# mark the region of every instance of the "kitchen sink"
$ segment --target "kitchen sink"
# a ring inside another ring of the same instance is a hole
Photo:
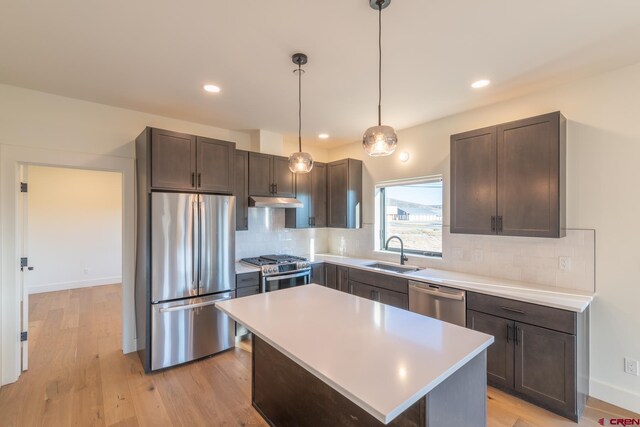
[[[408,273],[417,271],[422,269],[421,268],[415,267],[396,265],[381,263],[375,263],[367,264],[363,265],[366,267],[377,269],[399,273]]]

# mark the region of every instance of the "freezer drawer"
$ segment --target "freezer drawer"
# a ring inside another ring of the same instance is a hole
[[[234,346],[235,329],[235,322],[225,314],[215,308],[215,303],[233,298],[233,291],[201,298],[196,298],[166,303],[153,304],[152,319],[151,360],[151,370],[157,370],[203,357],[225,350]]]

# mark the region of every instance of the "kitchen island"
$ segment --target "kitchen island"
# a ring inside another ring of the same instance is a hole
[[[252,404],[271,425],[339,425],[360,426],[383,425],[448,426],[453,425],[486,426],[486,348],[494,341],[492,336],[320,286],[314,284],[217,303],[216,307],[247,327],[254,334],[252,361]]]

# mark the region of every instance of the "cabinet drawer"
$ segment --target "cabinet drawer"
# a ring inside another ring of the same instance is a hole
[[[408,293],[408,280],[389,275],[356,269],[349,269],[349,279],[374,286],[406,294]]]
[[[250,287],[240,288],[236,289],[236,298],[239,298],[252,295],[259,294],[260,290],[259,286],[254,286]]]
[[[254,286],[259,286],[259,272],[252,272],[250,273],[244,273],[236,275],[236,287],[239,288]]]
[[[473,310],[525,323],[563,332],[574,335],[576,334],[576,313],[559,309],[492,296],[475,293],[471,292],[467,292],[467,308]]]

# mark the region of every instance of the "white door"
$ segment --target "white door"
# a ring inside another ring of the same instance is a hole
[[[34,268],[28,265],[28,197],[27,199],[28,191],[28,166],[24,164],[20,166],[20,181],[18,191],[20,191],[18,199],[19,203],[19,213],[18,217],[21,224],[19,225],[20,238],[18,239],[20,258],[19,262],[21,273],[20,272],[21,299],[21,335],[22,371],[28,370],[28,330],[29,322],[28,318],[29,308],[29,295],[28,291],[29,277],[29,272]]]

